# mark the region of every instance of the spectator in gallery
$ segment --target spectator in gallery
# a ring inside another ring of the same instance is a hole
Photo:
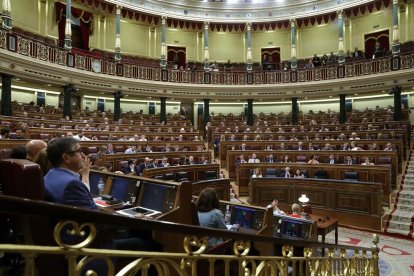
[[[384,49],[383,49],[378,41],[377,41],[375,45],[374,53],[372,58],[375,59],[383,57],[384,53]]]
[[[308,63],[305,64],[304,69],[310,69],[314,68],[313,60],[311,59],[309,59]]]
[[[394,149],[391,143],[388,142],[385,147],[384,150],[385,151],[393,151]]]
[[[322,65],[321,60],[321,58],[316,55],[318,54],[314,54],[314,57],[312,58],[312,62],[315,68],[316,67],[320,67]]]
[[[365,58],[364,54],[360,49],[359,51],[358,47],[355,47],[353,54],[353,57],[356,58],[360,59]]]

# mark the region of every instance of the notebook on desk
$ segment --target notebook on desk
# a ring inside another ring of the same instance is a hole
[[[142,215],[150,217],[159,214],[161,214],[161,212],[147,208],[138,206],[136,207],[134,207],[126,209],[115,211],[119,214],[131,217],[135,217],[141,215]]]
[[[123,203],[122,201],[114,197],[106,195],[102,196],[100,196],[93,199],[95,203],[98,207],[108,207]]]

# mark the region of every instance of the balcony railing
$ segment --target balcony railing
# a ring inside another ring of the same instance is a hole
[[[238,275],[370,275],[375,276],[379,275],[378,264],[378,235],[373,235],[373,248],[367,248],[325,244],[301,240],[284,239],[268,237],[262,235],[246,234],[159,221],[136,219],[100,212],[13,197],[0,196],[0,209],[1,219],[8,218],[12,221],[21,223],[26,228],[20,228],[26,237],[30,231],[40,230],[42,226],[44,231],[36,232],[41,241],[50,240],[54,244],[24,243],[14,243],[0,244],[0,252],[6,254],[17,254],[24,258],[22,275],[35,275],[44,266],[51,276],[58,269],[57,264],[62,265],[68,276],[79,275],[88,263],[98,260],[107,267],[107,275],[132,275],[141,270],[145,276],[150,265],[156,269],[159,275],[200,275],[200,266],[204,265],[203,275],[216,275],[217,271],[227,276],[232,271],[238,271]],[[183,247],[177,251],[163,252],[151,252],[116,250],[93,248],[88,247],[97,236],[95,224],[152,231],[164,232],[168,238],[179,233],[184,236]],[[234,240],[232,253],[222,254],[207,253],[207,236],[214,236]],[[281,248],[281,256],[259,256],[249,253],[254,244]],[[61,238],[62,234],[66,236],[77,236],[77,243],[67,244]],[[52,231],[45,231],[45,225],[53,221],[58,222]],[[315,253],[321,250],[326,250],[327,254],[323,257]],[[295,257],[295,248],[303,251]],[[114,263],[115,257],[119,262]],[[88,275],[95,275],[90,271]]]
[[[392,57],[387,57],[371,60],[365,60],[349,63],[342,66],[327,66],[310,69],[299,69],[295,71],[254,71],[248,74],[246,71],[226,72],[208,72],[208,77],[204,71],[180,70],[168,69],[165,71],[158,67],[141,66],[122,61],[119,63],[113,60],[106,59],[96,53],[84,51],[75,51],[69,52],[60,47],[48,44],[20,34],[10,33],[4,29],[0,29],[0,49],[5,49],[31,58],[64,66],[72,67],[81,70],[93,72],[104,75],[113,75],[127,78],[154,81],[160,81],[176,83],[201,84],[222,85],[248,85],[279,84],[295,82],[305,82],[329,80],[379,74],[391,71],[393,62]],[[400,55],[400,70],[414,68],[414,53],[408,53]]]

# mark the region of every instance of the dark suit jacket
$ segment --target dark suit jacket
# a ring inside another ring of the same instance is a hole
[[[49,171],[44,178],[46,197],[47,200],[56,203],[64,204],[74,206],[92,209],[96,209],[97,207],[88,189],[84,183],[80,181],[77,177],[69,171],[58,167],[59,168],[54,168]]]
[[[353,159],[352,158],[351,164],[357,164],[355,160]],[[344,164],[348,164],[348,161],[346,160],[345,159]]]
[[[280,175],[280,177],[286,177],[286,173],[284,172],[283,171]],[[292,174],[291,172],[289,177],[293,177],[293,172]]]

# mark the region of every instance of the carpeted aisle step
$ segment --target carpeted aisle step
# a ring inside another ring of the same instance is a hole
[[[413,237],[414,221],[414,156],[411,150],[410,156],[410,160],[404,171],[403,169],[404,174],[402,178],[401,185],[399,185],[399,189],[393,209],[390,214],[389,218],[386,222],[384,232],[388,233],[399,234],[407,236]]]

